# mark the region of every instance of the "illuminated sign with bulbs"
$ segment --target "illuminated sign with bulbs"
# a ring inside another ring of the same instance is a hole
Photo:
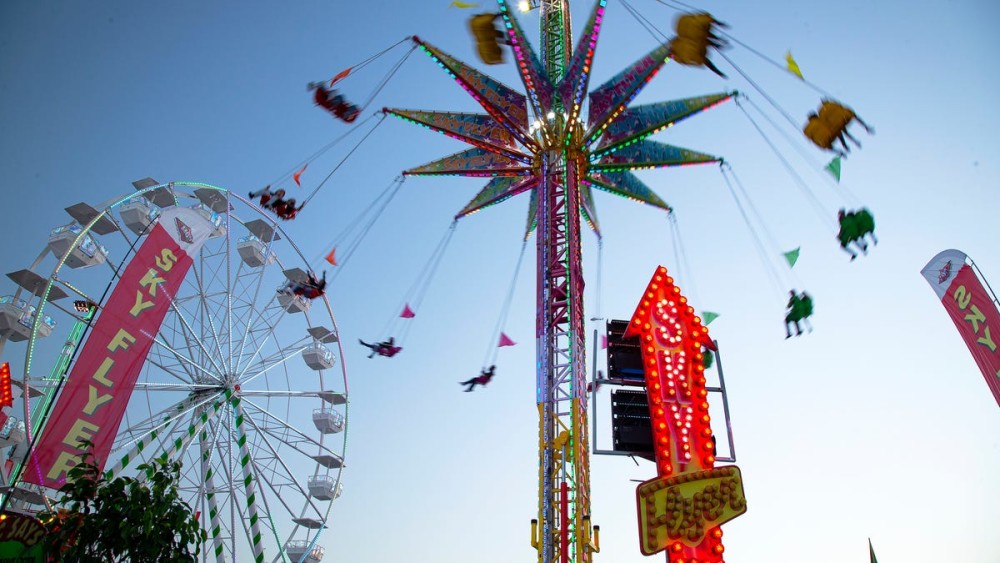
[[[732,466],[716,468],[703,355],[715,346],[702,322],[663,266],[659,266],[651,279],[624,335],[639,340],[645,374],[657,477],[639,485],[636,492],[641,552],[647,556],[666,550],[671,563],[717,563],[723,560],[722,532],[719,525],[745,512],[746,505],[739,468]]]

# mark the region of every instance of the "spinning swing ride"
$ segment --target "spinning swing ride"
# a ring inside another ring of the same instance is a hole
[[[648,136],[735,96],[732,92],[631,107],[630,103],[663,66],[671,54],[670,42],[663,43],[587,95],[592,63],[604,17],[606,0],[596,0],[575,49],[571,43],[571,26],[568,0],[540,0],[540,59],[505,0],[498,0],[500,20],[526,92],[521,94],[415,36],[412,41],[481,105],[486,114],[388,109],[384,112],[468,143],[474,147],[403,172],[412,176],[455,175],[490,179],[486,186],[456,215],[457,219],[526,192],[530,198],[527,232],[536,231],[537,300],[536,305],[536,401],[539,413],[538,514],[533,523],[532,543],[540,562],[591,562],[597,549],[590,517],[589,449],[581,247],[581,221],[600,234],[592,193],[596,188],[669,211],[670,207],[630,171],[637,169],[722,162],[720,157],[648,140]]]

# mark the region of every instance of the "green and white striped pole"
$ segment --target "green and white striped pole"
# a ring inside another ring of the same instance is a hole
[[[114,467],[104,472],[104,478],[110,480],[121,474],[129,464],[133,462],[140,453],[160,435],[160,430],[166,427],[176,417],[186,410],[199,399],[193,396],[180,402],[177,406],[176,411],[163,417],[163,422],[159,428],[154,428],[153,431],[139,439],[128,453],[121,457]],[[212,407],[213,416],[223,404],[223,400],[218,400]],[[231,393],[227,390],[226,395],[226,399],[230,398]]]
[[[216,489],[214,481],[214,474],[211,464],[211,455],[212,451],[208,443],[208,431],[203,428],[201,432],[200,446],[201,450],[201,466],[205,489],[205,497],[208,503],[210,527],[210,532],[213,543],[213,549],[217,563],[225,563],[223,552],[224,548],[221,536],[221,525],[219,512],[216,499]]]
[[[252,470],[250,453],[244,426],[245,419],[240,397],[233,397],[231,401],[236,414],[235,425],[238,437],[237,442],[240,448],[240,463],[244,477],[244,484],[246,492],[247,506],[251,528],[251,538],[255,563],[263,563],[264,557],[259,518],[257,507],[254,478]]]

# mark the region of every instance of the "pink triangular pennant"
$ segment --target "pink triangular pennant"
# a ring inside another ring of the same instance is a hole
[[[309,164],[307,164],[302,167],[302,169],[297,172],[293,174],[293,179],[297,185],[301,187],[300,178],[302,174],[306,169],[308,165]]]
[[[401,318],[411,318],[415,317],[415,315],[414,311],[410,308],[408,304],[405,304],[402,312],[400,315]]]
[[[501,332],[498,344],[498,347],[512,346],[517,343],[505,334],[506,333]]]

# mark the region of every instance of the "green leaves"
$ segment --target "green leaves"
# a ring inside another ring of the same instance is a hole
[[[108,481],[91,459],[88,443],[80,462],[69,471],[67,483],[59,490],[64,495],[57,503],[55,512],[38,514],[50,533],[46,538],[48,550],[57,560],[97,563],[121,562],[142,563],[194,562],[207,536],[190,508],[180,497],[177,490],[182,464],[159,459],[137,467],[137,477],[121,477]]]

